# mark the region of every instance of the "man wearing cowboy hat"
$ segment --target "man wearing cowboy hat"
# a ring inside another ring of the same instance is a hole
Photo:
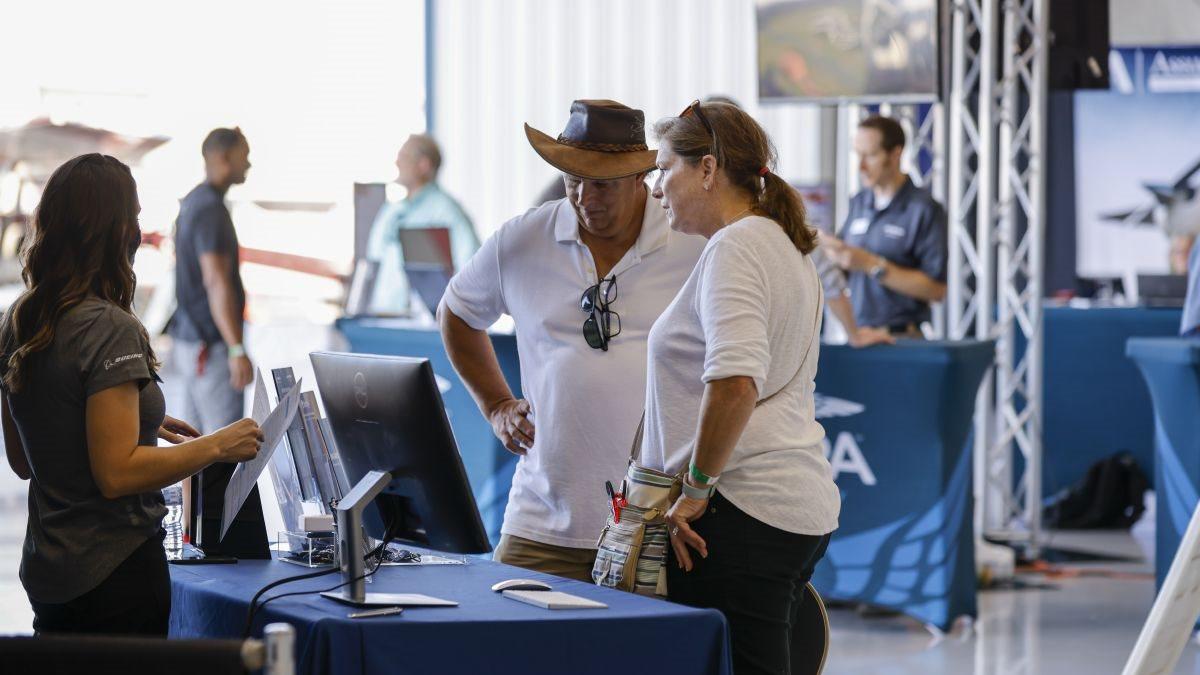
[[[438,313],[449,358],[497,435],[519,458],[495,558],[506,563],[589,582],[597,538],[608,512],[604,482],[623,476],[631,442],[642,412],[646,380],[647,335],[652,325],[681,288],[703,249],[705,239],[673,232],[644,184],[655,163],[655,151],[646,148],[644,113],[608,100],[578,100],[573,103],[565,130],[556,139],[526,125],[526,135],[537,154],[564,174],[567,197],[546,203],[504,223],[451,281]],[[485,330],[504,313],[514,317],[525,399],[516,399],[505,382]]]

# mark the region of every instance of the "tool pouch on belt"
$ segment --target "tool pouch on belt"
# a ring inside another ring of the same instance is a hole
[[[595,584],[652,596],[666,596],[666,560],[669,541],[666,513],[681,491],[682,475],[670,475],[638,464],[644,421],[644,417],[638,427],[621,493],[625,506],[613,508],[599,537],[597,554],[592,573]]]

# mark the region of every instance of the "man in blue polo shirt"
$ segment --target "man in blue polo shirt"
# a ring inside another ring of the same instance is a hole
[[[905,143],[904,130],[894,119],[874,115],[860,122],[854,143],[864,189],[851,199],[847,220],[838,237],[823,235],[821,241],[830,258],[846,271],[856,321],[862,326],[885,328],[893,334],[908,337],[922,337],[920,325],[931,317],[929,303],[942,301],[946,291],[947,231],[945,211],[925,190],[917,188],[900,168],[900,159]]]

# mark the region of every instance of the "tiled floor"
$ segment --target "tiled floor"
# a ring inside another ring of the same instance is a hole
[[[848,609],[831,611],[832,646],[826,674],[907,674],[1042,675],[1119,673],[1131,651],[1155,596],[1150,564],[1140,563],[1069,563],[1061,567],[1081,574],[1073,578],[1049,578],[1039,575],[1026,575],[1021,578],[1037,588],[987,591],[980,594],[980,616],[973,627],[961,627],[939,640],[913,620],[901,617],[863,618]],[[1134,557],[1141,555],[1132,538],[1125,532],[1056,534],[1053,545]],[[1193,641],[1186,649],[1174,673],[1200,673],[1200,648]],[[1135,573],[1128,576],[1090,576],[1108,572]]]

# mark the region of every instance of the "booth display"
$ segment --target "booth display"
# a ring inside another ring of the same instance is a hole
[[[994,342],[944,342],[900,341],[894,346],[856,350],[845,346],[822,346],[816,383],[818,419],[827,431],[826,448],[842,498],[840,524],[812,581],[824,598],[859,602],[895,609],[945,630],[960,615],[974,616],[977,610],[974,553],[971,429],[975,398],[983,376],[994,355]]]
[[[1125,343],[1133,337],[1165,337],[1177,335],[1181,317],[1180,309],[1135,307],[1079,308],[1046,306],[1044,310],[1043,453],[1043,496],[1049,496],[1081,480],[1091,465],[1121,451],[1129,451],[1148,478],[1155,482],[1153,438],[1154,431],[1150,397],[1133,363],[1125,357]]]
[[[992,342],[936,342],[902,341],[897,346],[857,350],[840,346],[822,346],[817,379],[818,415],[827,432],[827,452],[844,496],[841,525],[813,582],[825,597],[894,607],[934,625],[947,626],[956,616],[975,614],[975,584],[972,541],[971,446],[968,440],[976,391],[995,350]],[[382,319],[344,319],[338,324],[354,351],[427,357],[444,383],[442,393],[486,527],[496,542],[515,460],[498,442],[448,362],[436,331],[409,327]],[[491,335],[509,385],[518,391],[519,377],[515,338],[505,335]]]

